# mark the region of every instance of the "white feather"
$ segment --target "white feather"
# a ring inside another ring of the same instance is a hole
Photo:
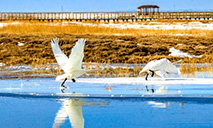
[[[84,39],[79,39],[76,43],[74,47],[73,47],[70,55],[69,58],[62,52],[58,45],[58,40],[59,39],[55,38],[51,41],[51,44],[53,51],[55,57],[58,63],[65,73],[65,74],[58,76],[57,76],[56,80],[58,81],[66,78],[69,79],[73,79],[78,77],[82,75],[87,72],[92,72],[97,71],[99,70],[88,70],[82,69],[82,62],[84,55],[84,48],[86,40]]]
[[[64,71],[69,73],[75,70],[81,70],[82,63],[84,55],[84,49],[85,41],[87,40],[83,39],[79,39],[78,42],[77,41],[74,47],[73,47],[70,55],[68,60],[65,65],[62,69],[64,69]]]
[[[153,71],[158,75],[162,77],[163,77],[169,73],[173,74],[180,75],[180,70],[173,64],[167,59],[166,58],[162,58],[164,59],[150,61],[142,70],[142,71],[139,72],[141,73],[145,72],[149,72],[149,70],[152,70]]]
[[[66,63],[68,59],[68,57],[63,53],[59,47],[58,42],[58,38],[53,38],[55,39],[51,40],[51,44],[53,52],[57,62],[60,66],[61,68],[64,67],[64,66]]]

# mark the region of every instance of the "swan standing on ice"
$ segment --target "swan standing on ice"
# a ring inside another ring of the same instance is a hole
[[[71,81],[76,82],[75,78],[76,78],[84,74],[85,73],[90,72],[99,71],[101,70],[90,70],[82,69],[82,62],[84,55],[84,47],[86,40],[84,39],[79,39],[76,43],[74,47],[73,47],[70,55],[69,58],[63,53],[59,47],[58,42],[58,38],[53,38],[55,39],[51,40],[51,44],[53,52],[58,64],[59,64],[60,68],[66,73],[62,75],[56,77],[57,82],[58,81],[63,79],[64,80],[61,85],[61,87],[67,87],[63,85],[66,81],[67,80],[73,80]]]
[[[146,75],[145,79],[146,81],[148,76],[151,72],[151,77],[155,76],[154,75],[154,73],[155,73],[160,76],[164,78],[165,76],[165,75],[169,74],[173,74],[180,75],[180,71],[177,67],[176,69],[176,66],[167,59],[166,58],[162,58],[164,59],[150,61],[142,70],[139,74],[144,73],[146,73]]]

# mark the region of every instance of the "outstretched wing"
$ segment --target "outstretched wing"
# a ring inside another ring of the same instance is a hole
[[[51,44],[53,52],[57,62],[60,66],[62,69],[64,67],[68,59],[68,57],[63,53],[59,47],[58,42],[58,38],[55,38],[51,40]]]
[[[146,72],[150,69],[151,69],[154,64],[157,60],[153,60],[151,61],[147,64],[145,66],[139,73],[140,74]]]
[[[159,59],[156,63],[155,61],[155,65],[151,68],[151,70],[156,71],[163,71],[163,72],[175,74],[180,75],[180,70],[173,64],[168,60],[168,59],[164,58],[160,60]]]
[[[70,72],[74,70],[80,70],[82,65],[82,61],[84,56],[84,49],[85,41],[87,40],[83,39],[79,39],[76,43],[74,47],[72,48],[71,55],[70,55],[68,60],[66,64],[63,69],[66,72]]]

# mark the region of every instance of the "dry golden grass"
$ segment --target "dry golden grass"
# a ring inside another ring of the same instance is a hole
[[[77,39],[82,38],[87,38],[87,45],[85,45],[85,55],[84,60],[85,62],[116,63],[146,63],[154,59],[167,58],[172,61],[176,61],[183,58],[184,62],[197,63],[213,63],[213,30],[166,30],[144,29],[122,29],[105,27],[95,26],[87,26],[76,24],[69,24],[63,25],[63,22],[54,23],[20,22],[20,24],[12,25],[8,25],[0,28],[0,49],[0,56],[1,62],[8,64],[6,65],[25,64],[30,64],[34,65],[51,63],[56,62],[52,53],[50,42],[51,38],[59,37],[60,41],[59,44],[66,55],[69,55],[71,50]],[[170,53],[168,48],[175,47],[175,48],[193,55],[203,55],[203,58],[185,58],[168,56]],[[25,44],[24,46],[18,47],[16,42],[21,42]],[[174,34],[190,34],[187,36],[177,36]]]
[[[91,62],[102,63],[107,67],[109,67],[109,63],[125,63],[124,68],[120,67],[115,69],[107,68],[105,73],[100,73],[96,72],[91,75],[96,76],[106,76],[126,77],[137,76],[142,67],[137,64],[146,63],[154,59],[167,58],[173,62],[183,58],[183,63],[192,63],[191,65],[185,64],[181,64],[181,72],[184,74],[191,73],[195,76],[196,71],[213,71],[212,65],[206,66],[210,68],[195,67],[195,63],[213,63],[213,30],[165,30],[143,29],[119,29],[106,27],[92,26],[88,26],[73,24],[62,25],[64,23],[53,23],[55,24],[32,22],[23,22],[20,24],[14,25],[10,25],[0,28],[0,63],[4,62],[7,66],[10,65],[29,64],[36,68],[47,68],[50,70],[40,70],[37,72],[20,72],[20,77],[24,77],[29,74],[48,74],[52,77],[64,72],[58,68],[50,66],[50,63],[56,63],[50,44],[50,39],[57,37],[60,39],[59,44],[62,50],[68,55],[70,54],[71,50],[78,38],[84,38],[88,40],[85,46],[85,56],[83,61],[85,62],[85,68],[91,68]],[[193,55],[204,55],[200,58],[187,58],[169,56],[169,48],[175,48]],[[135,68],[129,68],[128,63],[133,63]],[[18,46],[16,42],[22,42],[25,46]],[[188,36],[177,36],[174,34],[188,34]],[[158,21],[161,22],[177,22],[175,21]],[[95,68],[99,67],[98,63]],[[43,66],[47,63],[47,67]],[[3,72],[3,67],[0,68]],[[18,75],[12,73],[11,75]]]
[[[197,37],[189,36],[180,36],[152,35],[128,36],[124,36],[85,34],[0,34],[0,61],[8,65],[25,64],[30,64],[35,65],[52,63],[56,62],[52,52],[52,49],[50,45],[50,39],[57,37],[60,39],[59,44],[61,48],[65,53],[66,55],[70,55],[71,50],[78,38],[83,38],[87,39],[84,52],[85,56],[84,58],[84,62],[111,63],[146,63],[154,59],[167,58],[173,62],[182,59],[186,63],[213,63],[213,37],[209,37],[207,36],[203,37],[195,36]],[[193,55],[204,55],[200,58],[186,58],[167,56],[170,54],[169,50],[172,46],[175,48]],[[17,42],[21,42],[25,44],[19,47]]]
[[[174,29],[175,30],[150,29],[135,29],[131,28],[123,29],[106,27],[94,26],[87,26],[76,24],[68,24],[64,25],[61,23],[53,23],[55,24],[47,23],[33,23],[21,22],[20,24],[12,25],[10,25],[0,28],[0,33],[3,34],[7,33],[8,34],[97,34],[112,35],[116,34],[125,35],[136,35],[134,36],[143,35],[164,35],[183,34],[187,34],[199,36],[212,36],[213,34],[213,30],[197,30],[199,29],[184,30],[178,29],[180,30]]]

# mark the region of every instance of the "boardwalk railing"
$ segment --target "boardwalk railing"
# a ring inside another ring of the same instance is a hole
[[[157,19],[193,19],[198,20],[202,19],[207,20],[212,20],[213,18],[213,12],[163,12],[157,13],[141,14],[137,12],[56,12],[34,13],[14,12],[0,12],[0,21],[11,20],[37,20],[42,21],[46,20],[50,21],[57,20],[74,20],[78,21],[87,20],[99,20],[97,21],[104,20],[111,20],[115,21],[122,20],[126,21],[130,20],[134,21],[141,20],[145,20],[150,19],[148,20]]]

